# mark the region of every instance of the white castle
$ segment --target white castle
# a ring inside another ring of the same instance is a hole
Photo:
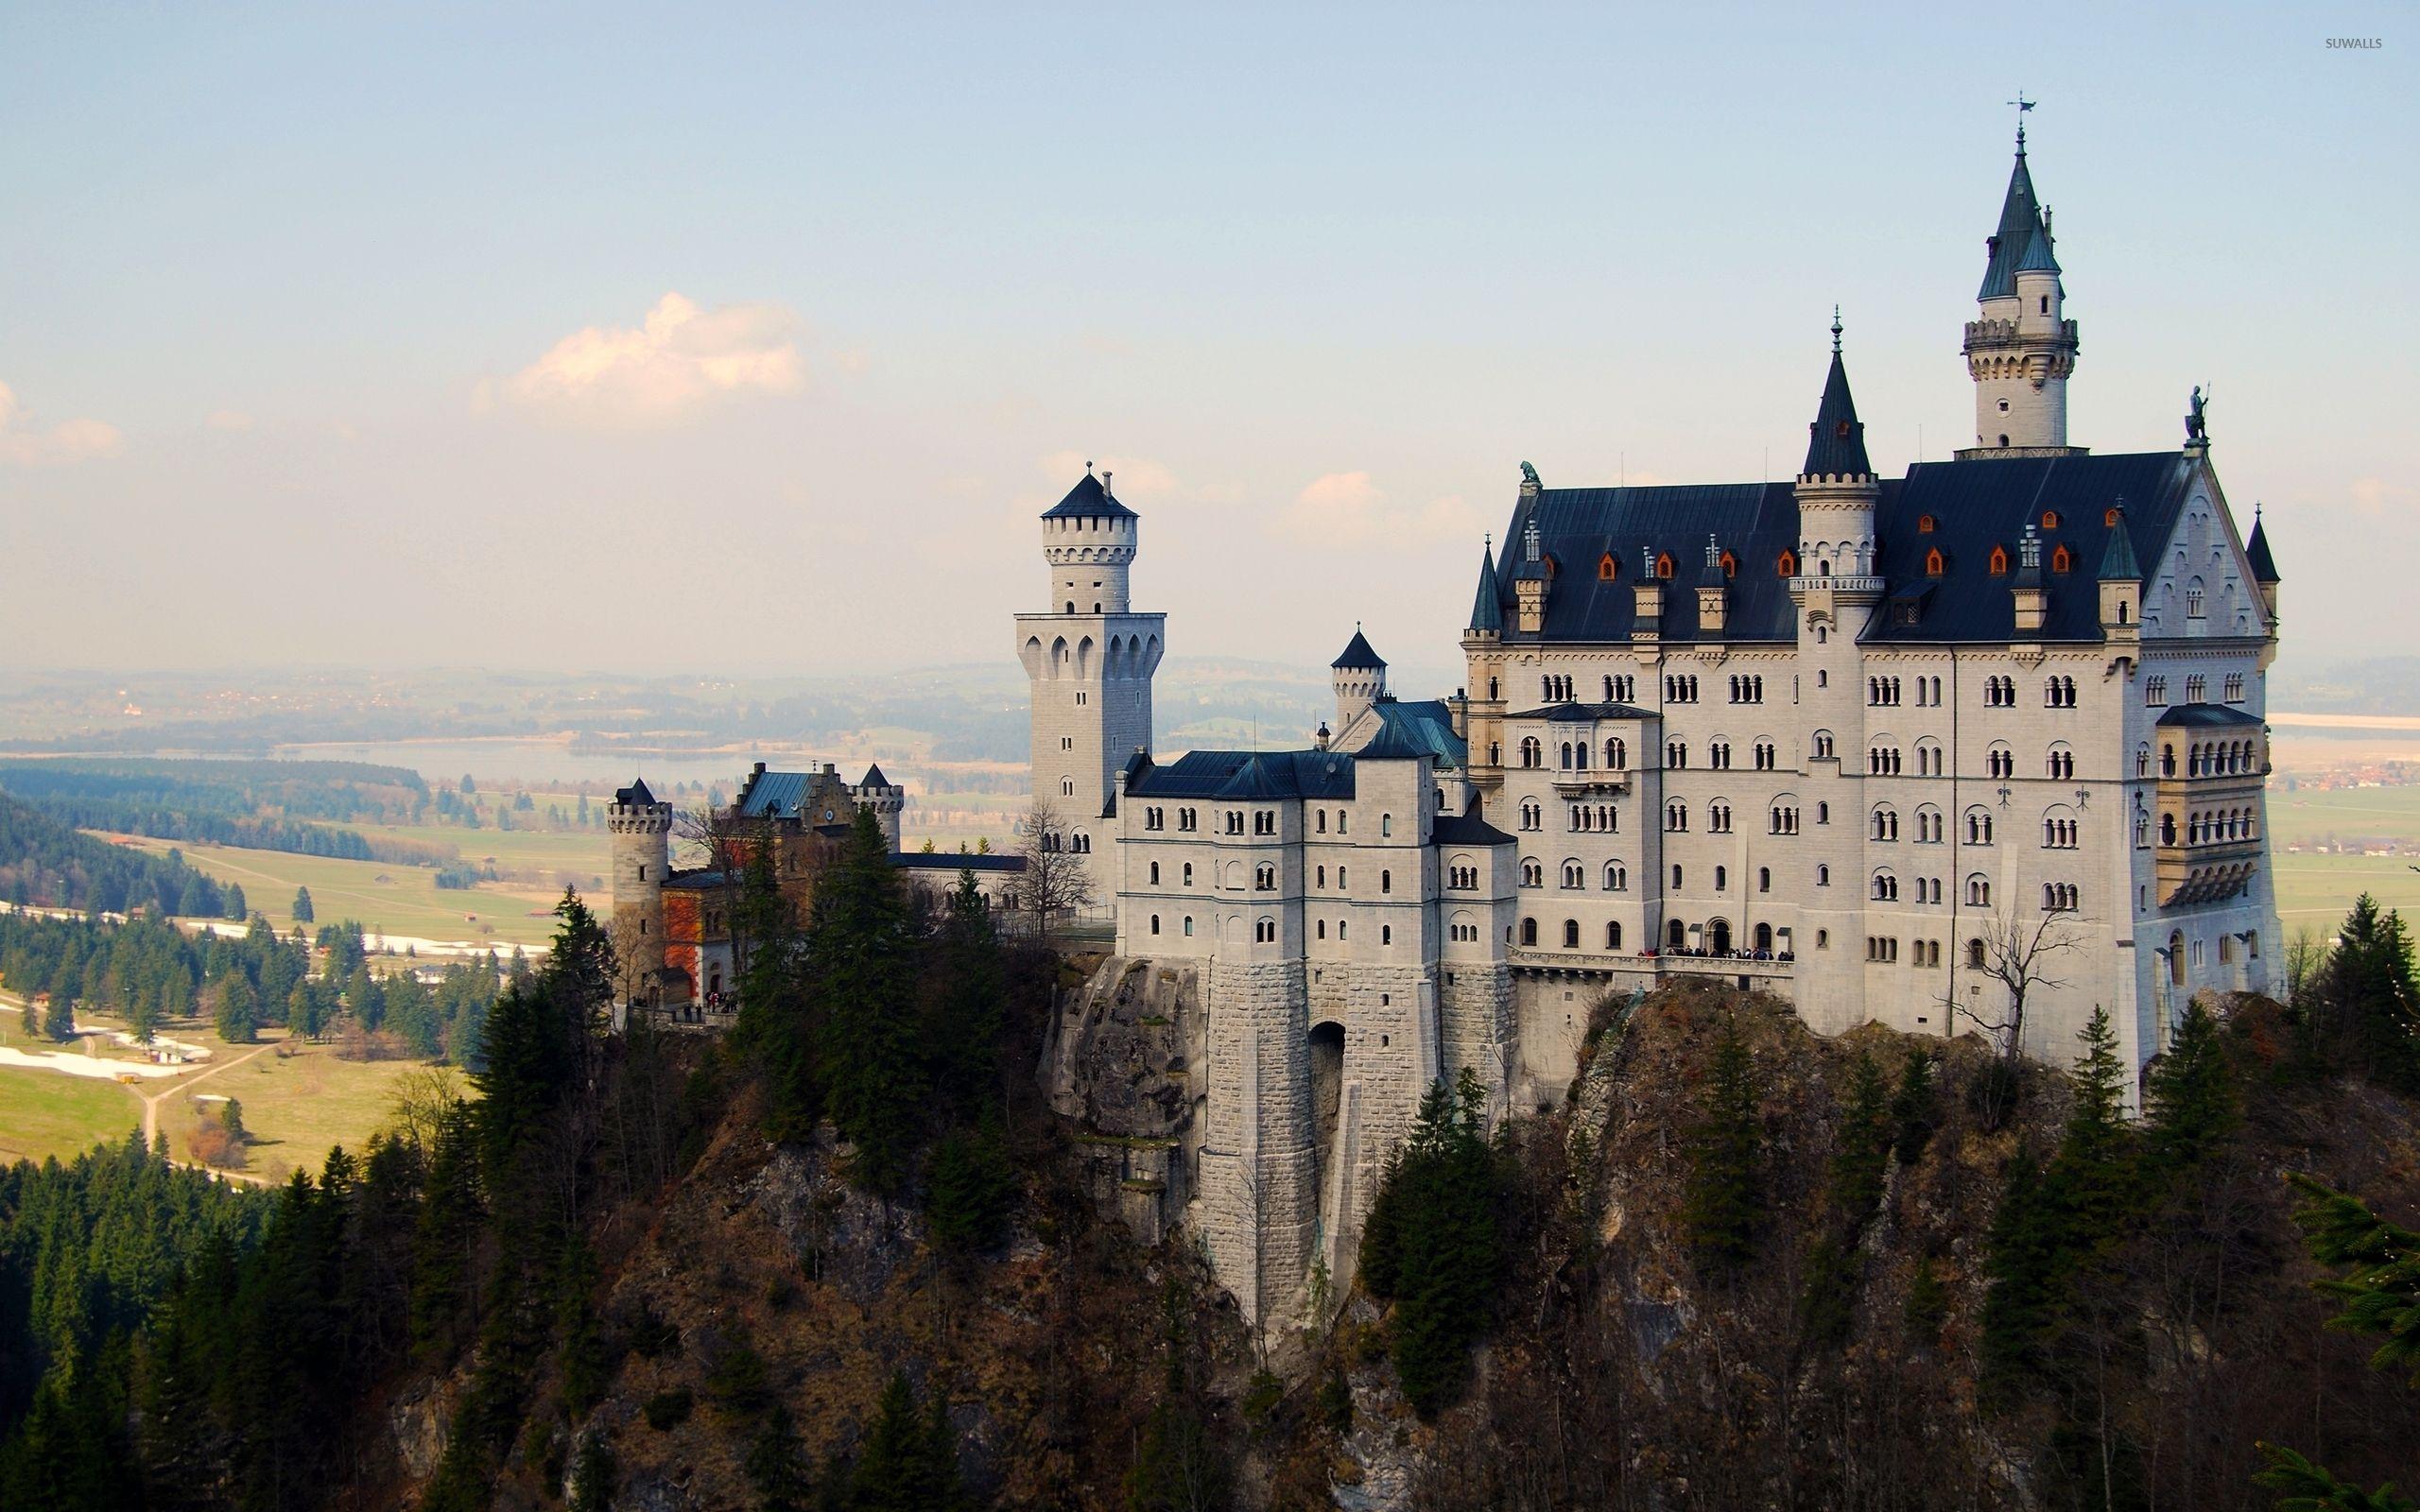
[[[1043,518],[1051,607],[1015,621],[1032,693],[1033,778],[1115,905],[1117,954],[1095,980],[1095,997],[1142,964],[1201,1011],[1184,1126],[1164,1179],[1182,1221],[1196,1224],[1224,1281],[1263,1327],[1299,1316],[1316,1255],[1341,1286],[1375,1182],[1431,1082],[1474,1071],[1500,1108],[1544,1105],[1566,1090],[1592,1005],[1677,977],[1712,976],[1785,997],[1821,1033],[1877,1021],[1909,1034],[1958,1035],[2008,1018],[2007,941],[2047,939],[2022,1027],[2026,1052],[2063,1064],[2092,1010],[2105,1008],[2135,1066],[2157,1055],[2191,995],[2264,988],[2279,937],[2265,835],[2264,675],[2276,648],[2277,576],[2261,528],[2242,540],[2212,465],[2197,389],[2181,450],[2097,455],[2068,442],[2066,393],[2079,345],[2022,136],[1964,351],[1977,399],[1975,445],[1886,479],[1870,463],[1834,324],[1829,371],[1795,483],[1548,490],[1526,463],[1502,559],[1484,550],[1462,648],[1468,679],[1450,699],[1401,702],[1359,632],[1334,663],[1335,717],[1308,748],[1151,754],[1151,677],[1164,650],[1164,618],[1129,606],[1139,519],[1091,473]]]

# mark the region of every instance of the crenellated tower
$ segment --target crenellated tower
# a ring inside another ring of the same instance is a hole
[[[2074,369],[2078,349],[2077,323],[2065,316],[2061,270],[2054,255],[2050,215],[2038,202],[2028,165],[2024,128],[2020,122],[2014,163],[1996,231],[1987,241],[1987,267],[1979,294],[1979,315],[1965,325],[1963,350],[1976,389],[1975,444],[1957,455],[2041,455],[2075,450],[2068,446],[2066,383]]]
[[[662,887],[670,871],[669,837],[673,819],[672,804],[658,801],[642,779],[617,791],[606,813],[612,850],[612,933],[622,954],[625,973],[635,984],[641,974],[659,969],[664,925]]]
[[[1386,694],[1387,662],[1374,650],[1357,623],[1354,637],[1331,665],[1332,687],[1336,702],[1334,731],[1340,735]]]
[[[1114,497],[1107,475],[1097,477],[1089,471],[1065,497],[1040,518],[1050,600],[1046,611],[1016,615],[1016,637],[1030,688],[1031,768],[1036,799],[1055,806],[1067,849],[1089,852],[1115,787],[1115,777],[1138,750],[1149,749],[1152,737],[1152,677],[1164,652],[1165,614],[1132,611],[1129,601],[1129,573],[1137,551],[1139,516]]]
[[[890,850],[895,854],[902,850],[901,816],[904,810],[906,793],[904,787],[890,781],[876,764],[870,766],[859,782],[850,789],[851,797],[858,806],[872,810],[876,816]]]

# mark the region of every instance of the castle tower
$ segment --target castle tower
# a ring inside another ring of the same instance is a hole
[[[1041,517],[1050,600],[1046,611],[1016,615],[1016,637],[1030,689],[1031,769],[1036,799],[1055,806],[1068,849],[1088,852],[1115,786],[1115,776],[1138,749],[1149,749],[1152,737],[1151,679],[1164,652],[1165,614],[1131,611],[1127,578],[1138,546],[1139,516],[1115,499],[1107,482],[1088,472],[1063,500]]]
[[[1979,318],[1965,324],[1963,349],[1976,388],[1976,440],[1957,455],[2031,455],[2068,451],[2066,386],[2078,352],[2077,322],[2065,317],[2061,271],[2053,254],[2049,214],[2039,205],[2029,172],[2023,127],[2020,123],[2014,164],[1996,232],[1987,240],[1988,265],[1979,294]]]
[[[906,796],[904,787],[891,782],[880,770],[878,764],[870,766],[859,782],[850,789],[852,799],[861,807],[871,809],[876,816],[889,849],[894,855],[902,850],[901,818]]]
[[[669,835],[672,825],[673,806],[657,800],[642,779],[617,792],[606,814],[612,850],[612,936],[622,957],[623,975],[633,995],[644,991],[644,980],[661,968],[664,927],[662,887],[669,873]]]
[[[1805,1018],[1821,1032],[1839,1032],[1859,1022],[1865,997],[1859,950],[1865,896],[1861,796],[1867,763],[1860,638],[1884,589],[1876,566],[1876,511],[1879,492],[1845,372],[1836,311],[1831,364],[1795,493],[1800,514],[1799,573],[1789,583],[1797,609],[1798,692],[1802,713],[1804,786],[1797,797],[1811,819],[1826,803],[1836,818],[1806,828],[1808,860],[1822,868],[1799,914],[1807,944],[1829,936],[1837,948],[1799,951],[1799,1004]]]
[[[1357,623],[1356,632],[1344,650],[1331,664],[1332,686],[1336,701],[1335,731],[1342,733],[1377,700],[1385,696],[1387,664],[1371,646]]]

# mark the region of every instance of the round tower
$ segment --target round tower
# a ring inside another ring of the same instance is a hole
[[[2066,383],[2073,370],[2079,347],[2076,322],[2065,316],[2061,270],[2054,255],[2049,213],[2039,205],[2027,163],[2023,125],[2019,126],[2015,162],[1996,232],[1987,239],[1987,268],[1979,294],[1979,318],[1965,325],[1963,349],[1977,395],[1975,454],[2067,451]]]
[[[875,815],[890,852],[897,855],[902,850],[901,816],[904,810],[906,794],[904,787],[890,782],[876,765],[870,766],[859,782],[851,788],[851,795],[859,807],[869,809]]]
[[[635,979],[639,973],[660,968],[664,927],[662,888],[669,873],[669,841],[673,814],[672,805],[657,801],[642,779],[617,792],[606,814],[612,847],[613,935],[624,956],[625,974]]]
[[[1369,644],[1357,623],[1355,634],[1342,652],[1331,664],[1332,687],[1336,701],[1335,731],[1340,734],[1386,693],[1386,663]]]
[[[1106,474],[1097,482],[1089,473],[1068,499],[1043,517],[1045,558],[1050,574],[1050,602],[1055,611],[1066,614],[1123,614],[1129,610],[1129,572],[1137,550],[1139,518],[1115,501]]]

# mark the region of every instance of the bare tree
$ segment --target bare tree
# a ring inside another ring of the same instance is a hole
[[[1025,867],[1021,886],[1023,906],[1033,916],[1036,939],[1047,944],[1054,921],[1095,901],[1095,889],[1085,855],[1069,848],[1069,838],[1055,804],[1038,795],[1025,819],[1020,842]]]
[[[1996,1041],[2004,1062],[2014,1064],[2021,1055],[2029,1000],[2037,989],[2059,990],[2069,984],[2051,972],[2058,957],[2082,948],[2087,934],[2082,916],[2066,911],[2046,911],[2030,922],[2010,906],[1992,916],[1988,928],[1978,938],[1981,946],[1979,960],[1970,952],[1964,970],[1998,985],[2006,1005],[1997,1018],[1988,1017],[1969,1003],[1958,1002],[1954,988],[1945,991],[1942,1001],[1955,1022],[1961,1016]]]

